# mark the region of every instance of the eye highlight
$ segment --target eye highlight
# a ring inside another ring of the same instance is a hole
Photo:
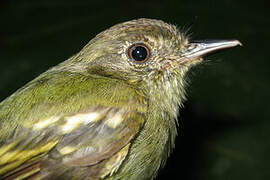
[[[141,43],[136,43],[138,44],[135,44],[129,47],[128,52],[127,52],[130,59],[137,63],[143,63],[147,61],[150,57],[150,50],[145,44]]]

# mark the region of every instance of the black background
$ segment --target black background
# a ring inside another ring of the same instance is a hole
[[[190,83],[188,90],[188,100],[185,104],[185,108],[181,110],[179,120],[180,127],[175,149],[166,166],[160,173],[157,179],[169,179],[172,175],[175,179],[236,180],[246,179],[259,180],[270,179],[269,163],[270,159],[270,144],[269,93],[270,89],[269,80],[269,67],[270,63],[268,46],[269,42],[270,23],[267,6],[264,1],[209,0],[199,1],[186,0],[176,1],[169,0],[163,1],[152,0],[148,1],[139,0],[129,1],[109,1],[101,0],[97,1],[69,0],[21,0],[5,1],[1,0],[0,5],[0,97],[1,101],[29,81],[52,66],[61,62],[77,52],[92,38],[101,31],[117,23],[141,17],[160,19],[170,23],[177,24],[179,28],[185,31],[189,29],[192,39],[229,39],[234,38],[240,40],[244,46],[231,49],[207,57],[204,64],[193,69],[189,75]]]

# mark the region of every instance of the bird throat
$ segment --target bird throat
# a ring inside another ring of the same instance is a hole
[[[140,159],[139,163],[145,163],[145,168],[144,172],[150,175],[150,180],[157,175],[158,169],[164,165],[168,156],[171,154],[173,147],[174,149],[175,138],[177,134],[177,117],[179,112],[179,108],[182,104],[185,99],[185,93],[184,89],[185,83],[183,78],[179,74],[171,73],[167,73],[155,82],[155,81],[149,82],[149,98],[148,102],[149,104],[148,117],[152,119],[146,119],[144,127],[135,141],[135,146],[141,149],[136,153],[137,155],[137,159]],[[138,158],[139,156],[144,158]],[[133,161],[135,164],[137,163]]]

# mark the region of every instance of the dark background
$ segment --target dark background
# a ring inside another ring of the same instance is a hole
[[[100,0],[96,1],[70,0],[22,0],[0,1],[0,99],[3,99],[44,71],[69,57],[80,50],[88,41],[101,31],[117,23],[141,17],[160,19],[178,25],[180,29],[189,30],[193,39],[228,39],[235,38],[240,40],[244,46],[230,49],[208,57],[204,65],[194,68],[189,75],[191,83],[188,89],[189,100],[185,104],[185,108],[181,110],[179,133],[176,144],[176,148],[165,168],[160,172],[158,180],[169,179],[169,176],[173,176],[177,179],[198,180],[263,180],[270,179],[269,163],[270,159],[270,144],[269,93],[270,89],[269,80],[269,67],[270,63],[268,46],[269,42],[270,23],[267,5],[262,1],[209,0],[197,1],[186,0],[178,1],[137,0],[129,1],[110,1]]]

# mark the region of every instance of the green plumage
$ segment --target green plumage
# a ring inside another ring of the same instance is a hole
[[[194,45],[175,27],[158,20],[140,19],[116,25],[98,35],[87,44],[80,52],[69,59],[45,72],[9,97],[0,104],[0,179],[99,179],[122,180],[153,179],[166,160],[174,146],[174,141],[177,134],[177,124],[176,120],[179,107],[185,99],[185,75],[190,67],[202,61],[201,56],[189,56]],[[134,45],[145,49],[144,56],[136,57],[134,49]]]

